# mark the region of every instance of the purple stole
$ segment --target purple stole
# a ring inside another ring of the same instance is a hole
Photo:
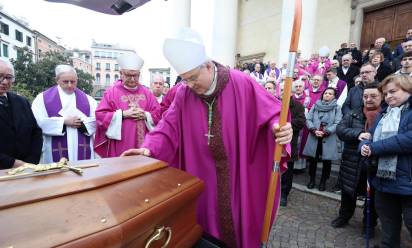
[[[280,71],[276,66],[274,70],[275,71],[276,79],[277,81],[280,75]],[[269,76],[269,75],[272,70],[270,67],[266,69],[266,72],[268,76]]]
[[[57,86],[55,86],[50,88],[43,93],[44,104],[49,117],[60,117],[59,112],[62,108],[61,100],[59,94]],[[52,136],[52,156],[54,162],[57,162],[63,157],[69,158],[68,157],[67,132],[62,136]],[[78,160],[90,159],[91,155],[90,142],[90,137],[85,135],[78,131]],[[78,89],[77,88],[74,92],[76,99],[76,108],[82,112],[87,116],[90,116],[90,107],[88,99],[86,94]]]
[[[253,73],[255,77],[258,77],[259,79],[263,79],[263,75],[261,73],[257,73],[255,70]],[[258,75],[257,76],[257,74],[258,74]]]
[[[342,80],[339,79],[337,84],[336,86],[336,90],[337,94],[336,99],[338,99],[343,91],[346,85],[346,82]],[[323,84],[324,89],[328,88],[329,82],[330,81],[325,80]]]

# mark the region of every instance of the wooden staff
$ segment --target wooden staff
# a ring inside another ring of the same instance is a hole
[[[285,125],[287,121],[290,100],[291,94],[291,89],[293,78],[293,72],[296,60],[296,54],[298,46],[302,18],[302,0],[295,0],[295,8],[294,19],[289,52],[288,66],[287,73],[287,77],[285,81],[283,97],[282,98],[282,106],[280,116],[280,120],[279,124],[281,127]],[[280,164],[282,152],[283,148],[282,145],[276,144],[274,156],[274,161],[273,170],[271,174],[266,204],[265,216],[261,236],[261,247],[267,247],[267,244],[271,226],[270,225],[272,217],[272,213],[274,204],[275,195],[277,191],[280,184]],[[274,218],[275,221],[277,212],[276,211]]]

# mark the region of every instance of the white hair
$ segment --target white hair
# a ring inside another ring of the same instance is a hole
[[[9,60],[4,58],[0,58],[0,64],[1,62],[3,63],[9,68],[11,69],[13,77],[14,76],[15,76],[14,66],[13,65]]]
[[[76,70],[70,65],[62,64],[61,65],[57,65],[55,69],[55,75],[57,79],[61,74],[66,73],[72,73],[76,75],[77,76]]]
[[[351,54],[346,54],[342,56],[342,59],[347,58],[349,58],[351,61],[353,59]]]

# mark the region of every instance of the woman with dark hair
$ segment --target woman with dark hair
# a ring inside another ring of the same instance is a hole
[[[373,54],[373,55],[370,62],[376,68],[377,72],[375,78],[379,83],[389,75],[392,74],[392,70],[390,66],[384,63],[384,56],[382,52],[378,52],[378,51]]]
[[[390,75],[379,85],[379,89],[383,94],[386,102],[388,106],[379,113],[372,128],[369,139],[362,142],[359,145],[362,156],[369,158],[373,173],[371,182],[375,189],[375,205],[381,224],[382,231],[380,247],[400,247],[400,234],[402,223],[402,218],[412,238],[412,125],[412,78],[405,75]]]
[[[322,173],[319,188],[320,191],[324,191],[326,187],[326,182],[330,175],[331,167],[331,161],[339,159],[338,155],[337,144],[336,126],[342,118],[341,108],[336,101],[336,90],[333,88],[327,88],[322,94],[321,99],[316,102],[308,113],[306,123],[307,127],[310,132],[302,155],[308,156],[310,181],[307,186],[310,190],[315,187],[315,183],[317,164],[320,156],[323,163]]]

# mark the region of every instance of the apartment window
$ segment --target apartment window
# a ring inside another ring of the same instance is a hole
[[[4,23],[0,22],[0,32],[6,35],[9,35],[9,25],[8,25]]]
[[[19,49],[17,49],[16,53],[17,51],[17,59],[21,58],[23,55],[23,51]]]
[[[100,73],[96,73],[96,84],[100,84]]]
[[[15,30],[15,36],[16,40],[17,40],[21,42],[23,42],[23,36],[22,32],[21,32],[17,30]]]
[[[104,68],[108,71],[110,71],[110,63],[106,63],[106,68]]]
[[[119,65],[117,64],[115,64],[115,71],[119,71]]]
[[[99,62],[97,62],[96,65],[96,70],[100,70],[101,67]]]
[[[119,75],[117,74],[116,73],[114,79],[115,77],[115,81],[119,80]]]
[[[4,44],[2,44],[3,52],[3,57],[9,57],[8,49],[8,45]]]
[[[26,36],[26,45],[30,47],[31,47],[32,42],[32,38],[28,36]]]
[[[110,83],[110,74],[106,74],[106,85],[109,85]]]

